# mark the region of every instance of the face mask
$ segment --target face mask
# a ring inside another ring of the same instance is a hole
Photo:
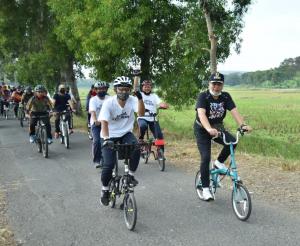
[[[213,92],[210,88],[209,90],[210,94],[213,96],[219,96],[223,93],[221,92]]]
[[[97,93],[98,97],[105,97],[106,93],[105,91],[101,91],[103,92],[99,92]]]
[[[65,94],[65,89],[61,89],[60,92],[61,94]]]
[[[128,92],[125,92],[121,93],[117,93],[117,98],[122,101],[126,101],[129,97],[130,93]]]

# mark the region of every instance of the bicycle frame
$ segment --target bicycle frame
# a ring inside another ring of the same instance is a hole
[[[238,174],[237,171],[237,167],[235,157],[234,149],[233,145],[237,144],[239,140],[239,136],[240,132],[239,129],[236,134],[236,141],[234,142],[227,142],[226,139],[225,134],[222,132],[219,133],[222,135],[224,144],[230,146],[230,157],[231,159],[229,168],[226,170],[222,169],[218,169],[214,168],[210,170],[211,178],[212,176],[213,185],[216,189],[218,183],[217,176],[219,175],[223,175],[230,176],[234,184],[233,187],[234,191],[236,191],[236,184],[239,180]]]

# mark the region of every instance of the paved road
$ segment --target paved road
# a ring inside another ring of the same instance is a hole
[[[76,133],[71,136],[71,149],[67,150],[57,141],[50,146],[49,159],[45,159],[35,150],[34,145],[29,144],[26,130],[19,127],[16,121],[11,120],[7,121],[0,119],[0,188],[7,192],[8,209],[7,214],[10,223],[15,233],[16,239],[29,246],[42,245],[66,246],[71,245],[123,245],[231,245],[299,245],[300,237],[300,216],[295,216],[265,204],[253,198],[253,212],[248,222],[239,222],[233,213],[230,202],[230,193],[226,191],[219,193],[216,201],[207,203],[199,200],[196,196],[193,187],[194,177],[174,168],[168,167],[165,173],[160,172],[155,164],[145,165],[141,163],[136,175],[140,183],[136,190],[136,198],[138,206],[138,218],[135,232],[128,231],[124,223],[123,215],[119,209],[113,209],[99,205],[100,181],[99,172],[92,167],[90,161],[90,142],[84,134]]]

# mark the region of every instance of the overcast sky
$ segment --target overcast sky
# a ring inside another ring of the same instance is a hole
[[[300,56],[300,0],[255,0],[245,18],[245,26],[242,35],[243,40],[241,51],[238,56],[233,50],[231,55],[224,64],[219,64],[217,69],[222,71],[226,70],[231,71],[250,71],[270,69],[276,67],[286,58],[292,58]]]

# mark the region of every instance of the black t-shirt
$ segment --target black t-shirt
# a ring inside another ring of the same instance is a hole
[[[217,98],[219,99],[214,99],[213,97],[208,90],[207,91],[200,93],[197,100],[196,107],[195,109],[202,108],[206,109],[206,115],[210,124],[213,124],[211,125],[222,123],[226,115],[226,110],[230,111],[236,107],[234,102],[231,97],[229,93],[225,92],[221,92],[223,93]],[[196,111],[196,119],[199,123],[200,121],[198,114]]]
[[[64,95],[60,94],[56,93],[57,94],[54,94],[53,98],[55,101],[54,110],[60,112],[65,111],[63,110],[67,110],[67,105],[69,100],[71,100],[71,98],[69,94],[62,94]]]

